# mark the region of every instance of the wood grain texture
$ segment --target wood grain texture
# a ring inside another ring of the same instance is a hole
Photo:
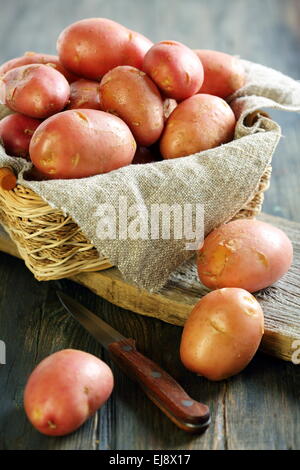
[[[102,409],[77,432],[61,439],[49,438],[38,434],[26,420],[22,406],[22,394],[27,377],[37,363],[52,352],[69,347],[83,349],[103,358],[110,364],[110,359],[97,343],[62,310],[55,296],[56,282],[38,283],[20,260],[0,253],[0,337],[7,344],[7,364],[0,367],[0,449],[252,449],[300,449],[300,411],[299,407],[300,367],[259,353],[247,368],[238,376],[220,383],[212,383],[185,370],[178,357],[181,328],[122,309],[100,298],[81,285],[68,281],[61,281],[60,287],[121,331],[125,335],[137,338],[139,349],[163,367],[181,383],[192,397],[209,405],[212,413],[212,424],[203,436],[189,436],[176,429],[133,383],[113,366],[116,384],[112,397]],[[99,16],[112,18],[150,37],[154,41],[169,39],[179,40],[194,48],[213,48],[240,55],[246,59],[265,64],[300,80],[300,11],[299,0],[226,0],[151,0],[111,0],[107,2],[96,0],[54,0],[50,2],[10,0],[1,2],[0,27],[0,62],[22,54],[27,50],[55,53],[55,40],[60,31],[70,23],[85,17]],[[274,155],[272,185],[266,196],[264,211],[300,222],[300,188],[299,181],[300,115],[271,111],[271,116],[281,124],[284,135]]]
[[[0,448],[21,449],[158,449],[297,448],[299,444],[299,426],[300,412],[298,404],[300,376],[300,369],[291,364],[258,354],[243,373],[220,383],[212,383],[185,370],[179,359],[178,352],[180,342],[181,328],[150,318],[142,317],[115,306],[92,294],[85,288],[70,281],[40,283],[35,280],[22,262],[0,253],[0,314],[1,338],[6,342],[8,351],[7,364],[0,369],[1,416],[0,439]],[[26,420],[22,406],[22,393],[27,378],[35,364],[52,352],[69,347],[83,349],[104,359],[113,368],[116,384],[112,397],[101,411],[74,434],[58,439],[43,436],[36,432]],[[159,364],[173,376],[184,387],[191,397],[208,405],[212,415],[212,424],[203,436],[189,436],[176,428],[147,398],[137,385],[130,381],[111,361],[106,352],[61,308],[55,294],[57,286],[95,312],[126,336],[137,337],[139,350]]]

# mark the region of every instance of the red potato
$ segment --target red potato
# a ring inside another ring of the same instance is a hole
[[[184,325],[180,348],[180,357],[186,368],[211,380],[216,381],[225,379],[238,373],[250,362],[257,350],[264,332],[264,322],[263,311],[255,298],[245,290],[236,288],[225,288],[211,292],[203,297],[195,306]]]
[[[26,415],[34,427],[43,434],[54,436],[60,436],[68,434],[76,430],[106,402],[111,394],[114,383],[112,371],[102,360],[88,353],[79,350],[66,349],[57,352],[47,357],[34,369],[27,382],[24,393],[24,404]]]
[[[233,111],[227,103],[221,98],[206,94],[197,94],[180,103],[171,114],[166,123],[164,131],[161,138],[160,147],[162,156],[166,159],[182,157],[215,147],[219,145],[233,140],[236,121]]]
[[[101,111],[89,109],[63,111],[49,118],[42,123],[33,135],[30,145],[30,158],[37,169],[43,174],[53,179],[70,178],[80,178],[108,172],[130,164],[135,154],[136,144],[131,132],[127,125],[117,117]]]
[[[41,123],[41,121],[26,116],[21,114],[15,113],[17,114],[12,114],[0,120],[0,138],[7,153],[12,156],[27,158],[29,155],[29,147],[30,141],[34,132]]]
[[[203,82],[203,68],[200,60],[196,54],[185,45],[175,41],[163,41],[156,44],[149,50],[145,56],[143,66],[143,70],[148,74],[167,97],[180,101],[185,99],[193,95],[198,92]]]
[[[153,42],[141,34],[137,32],[133,31],[129,31],[128,41],[125,42],[123,53],[123,64],[132,66],[139,69],[142,69],[144,58],[149,49],[153,46]]]
[[[131,66],[120,66],[115,68],[106,74],[101,81],[100,86],[100,93],[101,105],[103,110],[115,114],[125,121],[131,130],[138,144],[142,146],[150,146],[158,140],[162,132],[164,124],[164,112],[162,99],[158,89],[151,79],[143,72]]]
[[[59,36],[57,42],[57,49],[60,61],[69,70],[82,77],[93,80],[100,80],[103,75],[109,70],[121,64],[122,60],[121,56],[124,45],[128,38],[129,33],[125,27],[111,20],[103,18],[91,18],[78,21],[72,24],[63,30]]]
[[[100,100],[100,92],[99,88],[100,86],[99,82],[82,79],[74,82],[70,85],[70,95],[69,102],[66,109],[78,109],[82,108],[87,109],[94,109],[99,110],[101,109]]]
[[[293,254],[293,248],[290,241],[283,231],[269,224],[255,220],[235,220],[219,227],[210,233],[206,238],[202,247],[198,253],[198,274],[202,283],[212,289],[224,287],[236,287],[245,289],[252,292],[268,287],[281,278],[288,270],[292,262]]]
[[[24,65],[35,64],[42,64],[51,66],[59,72],[63,74],[69,83],[71,83],[79,78],[73,74],[66,69],[60,62],[58,56],[54,55],[38,53],[34,52],[26,52],[23,56],[12,59],[6,62],[0,66],[0,77],[10,70]]]
[[[195,52],[201,61],[204,69],[204,80],[199,92],[213,95],[225,98],[243,86],[245,82],[245,71],[242,63],[239,58],[233,56],[222,52],[211,50],[195,50]]]
[[[34,118],[41,119],[46,118],[62,110],[65,106],[69,98],[70,92],[70,87],[67,81],[63,75],[52,67],[40,64],[32,64],[19,67],[11,70],[6,73],[2,79],[2,90],[0,93],[0,99],[3,99],[4,93],[4,102],[10,109]]]
[[[111,20],[103,18],[88,18],[72,24],[62,31],[57,42],[57,48],[60,61],[67,69],[76,74],[87,79],[98,80],[110,70],[120,65],[126,65],[141,66],[142,61],[146,52],[152,45],[151,41],[144,37]]]

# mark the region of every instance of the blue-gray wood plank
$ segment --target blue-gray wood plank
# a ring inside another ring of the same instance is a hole
[[[297,366],[259,354],[243,372],[234,378],[218,383],[211,383],[186,371],[181,364],[178,355],[181,329],[150,318],[145,318],[119,308],[97,297],[84,288],[69,281],[61,281],[62,287],[77,299],[99,314],[126,335],[136,337],[141,350],[159,363],[178,379],[193,397],[210,405],[213,417],[211,426],[203,436],[190,436],[175,428],[132,382],[113,366],[116,384],[113,394],[105,406],[77,432],[63,438],[50,438],[40,434],[32,428],[25,416],[22,405],[22,396],[27,377],[38,362],[52,352],[69,347],[86,350],[103,358],[110,364],[108,356],[61,308],[55,296],[56,282],[38,283],[20,260],[0,253],[0,339],[7,343],[7,364],[0,366],[0,449],[260,449],[300,449],[300,413],[299,406],[300,370]],[[193,48],[207,48],[223,50],[277,69],[300,80],[300,0],[209,0],[109,0],[47,0],[0,0],[0,63],[31,50],[54,53],[56,38],[63,28],[74,21],[88,17],[108,17],[144,34],[153,40],[173,39],[181,41]],[[300,222],[299,204],[300,200],[300,119],[299,115],[277,112],[270,113],[282,126],[284,136],[274,156],[272,184],[266,196],[264,211]]]

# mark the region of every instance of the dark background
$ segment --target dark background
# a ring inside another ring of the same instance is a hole
[[[211,383],[186,371],[180,363],[178,356],[181,329],[156,320],[142,317],[114,306],[69,281],[62,281],[61,286],[79,300],[111,323],[126,335],[136,337],[140,349],[172,373],[195,399],[202,400],[210,405],[213,417],[211,426],[203,436],[191,437],[178,430],[152,405],[135,384],[114,368],[116,386],[110,401],[77,432],[64,438],[48,438],[35,431],[27,421],[22,408],[22,396],[27,377],[37,362],[54,351],[69,347],[85,350],[100,356],[109,362],[109,358],[93,340],[65,314],[58,304],[55,294],[57,282],[38,283],[20,261],[0,253],[0,338],[7,343],[7,364],[0,367],[0,449],[261,449],[293,449],[300,448],[299,367],[259,354],[243,372],[234,378],[218,383]],[[0,0],[0,63],[29,51],[54,53],[57,36],[68,24],[86,17],[108,17],[144,34],[154,41],[173,39],[183,42],[192,48],[218,49],[274,68],[300,80],[300,0],[109,0]],[[284,135],[276,151],[273,162],[272,185],[265,198],[264,212],[300,221],[299,203],[300,199],[300,116],[271,110],[271,116],[281,124]]]

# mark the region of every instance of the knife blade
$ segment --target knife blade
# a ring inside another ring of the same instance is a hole
[[[176,380],[155,363],[140,353],[136,348],[134,339],[125,337],[111,326],[85,307],[61,291],[57,291],[58,298],[66,310],[104,347],[108,350],[112,358],[117,364],[129,377],[138,382],[147,395],[164,413],[170,419],[180,428],[185,431],[193,433],[202,432],[209,426],[210,420],[210,415],[209,408],[205,405],[192,399],[176,381]]]

